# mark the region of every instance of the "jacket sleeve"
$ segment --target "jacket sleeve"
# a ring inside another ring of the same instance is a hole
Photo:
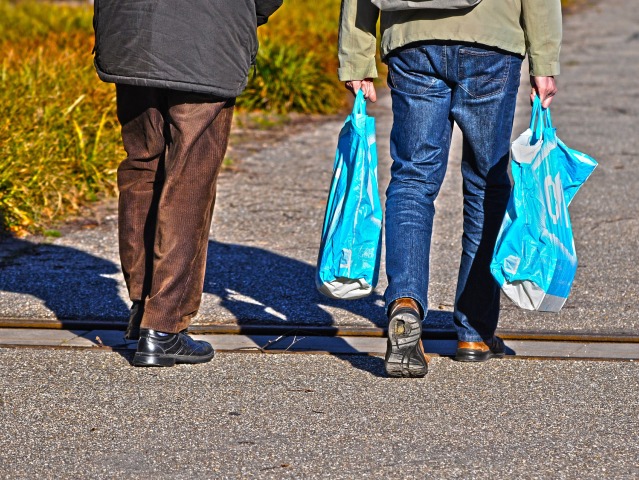
[[[274,13],[282,4],[284,0],[255,0],[255,4],[257,20],[257,25],[259,26],[264,24],[268,22],[268,17]]]
[[[338,51],[339,65],[338,76],[341,81],[358,80],[377,77],[377,72],[375,56],[376,52],[376,27],[379,14],[378,8],[372,4],[370,0],[342,0],[341,7],[339,30]]]
[[[531,76],[554,76],[560,73],[559,55],[562,37],[562,16],[560,0],[522,0],[522,22],[526,38],[526,46]]]

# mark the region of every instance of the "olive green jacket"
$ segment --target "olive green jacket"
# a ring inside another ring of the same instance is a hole
[[[530,76],[553,76],[559,74],[559,55],[562,31],[561,0],[484,0],[473,8],[461,10],[426,10],[382,11],[380,21],[382,61],[393,50],[414,42],[433,40],[477,43],[486,46],[494,47],[523,56],[527,53],[530,67]],[[339,34],[339,78],[343,81],[377,77],[377,72],[375,60],[376,46],[376,25],[381,12],[368,0],[342,0]]]

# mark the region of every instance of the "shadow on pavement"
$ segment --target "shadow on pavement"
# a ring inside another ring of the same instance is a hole
[[[44,305],[62,324],[63,328],[78,328],[78,321],[100,320],[106,322],[121,322],[128,317],[129,306],[123,302],[118,293],[119,287],[120,268],[111,261],[92,255],[75,248],[50,244],[34,243],[19,239],[10,239],[10,253],[0,256],[0,291],[16,293],[36,298],[42,301]],[[0,306],[3,315],[17,317],[42,317],[42,308],[29,297],[23,297],[11,303],[5,301]],[[66,326],[64,321],[74,321]],[[1,250],[5,243],[0,243]]]
[[[295,327],[302,325],[310,327],[339,327],[334,320],[334,316],[325,307],[335,307],[345,311],[345,315],[352,315],[366,318],[376,327],[385,328],[387,323],[384,312],[382,295],[375,293],[361,300],[339,301],[326,298],[317,291],[315,284],[315,267],[304,262],[280,255],[261,248],[210,241],[208,250],[207,273],[203,292],[214,294],[221,298],[221,305],[235,316],[239,326],[272,325],[291,325],[290,337],[295,335]],[[366,362],[356,361],[354,354],[361,353],[343,341],[339,348],[342,353],[338,356],[349,361],[355,367],[376,375],[383,375],[383,364],[379,365],[376,358]]]
[[[46,309],[53,313],[52,317],[60,322],[62,329],[68,329],[80,335],[83,321],[95,328],[96,320],[106,325],[127,321],[130,307],[123,302],[118,293],[119,285],[120,268],[112,262],[74,248],[50,244],[33,243],[25,240],[12,238],[0,243],[1,254],[0,259],[0,291],[21,294],[22,296],[16,299],[3,300],[0,304],[0,315],[7,317],[31,319],[44,317],[40,301]],[[85,337],[98,346],[102,346],[97,338]],[[123,351],[115,350],[127,359],[128,354]]]
[[[276,324],[281,325],[336,326],[333,316],[325,307],[334,307],[345,311],[345,315],[353,315],[366,318],[376,327],[385,327],[387,322],[384,313],[382,295],[375,293],[363,299],[346,301],[329,299],[321,295],[314,286],[315,266],[274,253],[260,248],[209,241],[207,273],[203,292],[219,296],[222,300],[222,306],[227,309],[237,318],[240,325]]]
[[[342,360],[350,363],[355,368],[367,372],[376,377],[387,378],[385,371],[383,358],[371,355],[354,355],[334,354],[334,356]]]
[[[235,316],[240,327],[253,327],[261,325],[291,325],[288,337],[309,335],[303,332],[296,332],[295,327],[300,326],[333,328],[336,334],[340,324],[335,317],[342,314],[345,321],[349,317],[362,317],[371,323],[370,327],[386,328],[388,323],[384,309],[383,296],[376,292],[365,298],[357,300],[332,300],[320,294],[315,287],[315,266],[298,260],[255,247],[209,241],[207,272],[203,291],[221,297],[221,305]],[[383,362],[380,357],[363,357],[370,359],[363,361],[361,353],[342,340],[336,348],[341,352],[334,355],[350,362],[354,367],[378,376],[385,376]],[[452,330],[452,312],[429,310],[424,327],[448,331]],[[253,338],[248,328],[243,334]]]
[[[209,241],[207,267],[203,292],[215,295],[222,299],[221,305],[236,317],[239,325],[297,325],[338,328],[341,324],[336,322],[334,316],[343,313],[344,317],[362,317],[371,323],[370,327],[385,328],[388,322],[384,310],[383,296],[376,291],[368,297],[357,300],[332,300],[320,294],[315,287],[315,266],[298,260],[255,247]],[[429,310],[424,328],[453,330],[452,312]],[[327,311],[327,307],[338,310]]]
[[[317,291],[314,282],[315,266],[259,248],[211,241],[209,247],[204,292],[216,295],[221,299],[221,305],[236,318],[239,326],[274,325],[291,326],[290,337],[298,326],[332,328],[336,330],[341,326],[334,318],[343,313],[345,321],[350,316],[366,319],[372,327],[385,328],[387,324],[381,295],[377,292],[363,299],[351,301],[337,301],[326,298]],[[65,328],[77,330],[83,321],[124,326],[129,314],[129,305],[120,298],[121,274],[119,266],[112,262],[72,247],[10,239],[10,249],[5,249],[0,256],[0,291],[21,294],[19,298],[0,299],[0,316],[19,318],[43,318],[43,305]],[[383,361],[375,356],[366,361],[356,358],[360,352],[344,342],[336,355],[349,361],[356,367],[376,375],[383,375]],[[447,312],[430,311],[428,320],[443,323],[449,322]],[[2,242],[0,249],[9,244]]]

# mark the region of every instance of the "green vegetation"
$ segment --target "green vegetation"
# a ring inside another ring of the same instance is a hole
[[[283,6],[274,14],[266,25],[259,28],[260,46],[257,61],[257,75],[250,78],[246,92],[238,100],[238,106],[250,109],[263,109],[280,113],[293,111],[307,113],[333,113],[344,105],[344,90],[337,78],[337,40],[340,5],[340,0],[321,0],[313,2],[311,9],[309,1],[285,1]]]
[[[266,110],[282,113],[293,111],[307,113],[333,113],[343,104],[343,87],[337,83],[336,74],[328,75],[321,65],[319,56],[313,52],[308,53],[296,46],[282,44],[267,38],[262,41],[257,58],[257,74],[251,78],[245,91],[238,99],[237,107],[252,110]]]
[[[0,56],[2,63],[0,78],[0,219],[3,228],[18,234],[28,231],[40,231],[57,220],[75,213],[82,205],[107,195],[115,194],[115,168],[123,153],[119,145],[119,130],[115,116],[115,99],[113,86],[97,81],[91,61],[92,38],[90,9],[34,4],[14,4],[0,1]]]
[[[98,80],[93,68],[91,52],[93,46],[92,7],[0,0],[0,232],[8,231],[18,235],[30,232],[46,233],[49,227],[78,213],[84,205],[116,194],[115,173],[119,161],[124,158],[115,111],[115,92],[113,87]],[[299,112],[308,113],[333,113],[343,105],[344,91],[336,79],[336,49],[339,0],[318,0],[310,10],[306,2],[289,2],[260,31],[261,48],[257,62],[256,76],[252,75],[246,92],[238,100],[238,108],[246,110],[264,110],[277,113]]]
[[[120,144],[119,129],[115,115],[115,94],[113,86],[100,82],[94,72],[91,54],[93,44],[92,7],[69,6],[30,1],[20,2],[0,0],[0,233],[8,231],[17,234],[37,232],[53,236],[51,226],[78,213],[84,205],[116,194],[115,171],[124,154]],[[256,75],[251,75],[247,91],[238,100],[240,115],[246,118],[246,111],[265,110],[264,119],[290,112],[317,113],[335,112],[343,106],[346,96],[336,77],[337,63],[336,48],[340,0],[315,0],[309,9],[310,1],[287,0],[284,5],[259,32],[261,46],[257,61]],[[565,5],[580,4],[591,0],[564,0]]]

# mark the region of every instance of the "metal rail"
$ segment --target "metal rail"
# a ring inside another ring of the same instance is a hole
[[[329,337],[385,337],[386,329],[378,327],[353,327],[273,324],[269,325],[231,325],[214,324],[210,325],[192,325],[189,329],[190,333],[200,335],[299,335]],[[555,331],[519,331],[503,329],[496,333],[505,340],[596,343],[600,342],[609,343],[623,343],[632,344],[639,343],[639,334],[633,334],[625,332],[577,332]],[[49,329],[78,330],[125,330],[126,324],[119,318],[98,320],[86,319],[49,319],[6,317],[0,317],[0,328],[26,328]],[[426,328],[423,333],[423,339],[444,340],[456,340],[456,335],[453,330],[437,329],[430,329]]]

